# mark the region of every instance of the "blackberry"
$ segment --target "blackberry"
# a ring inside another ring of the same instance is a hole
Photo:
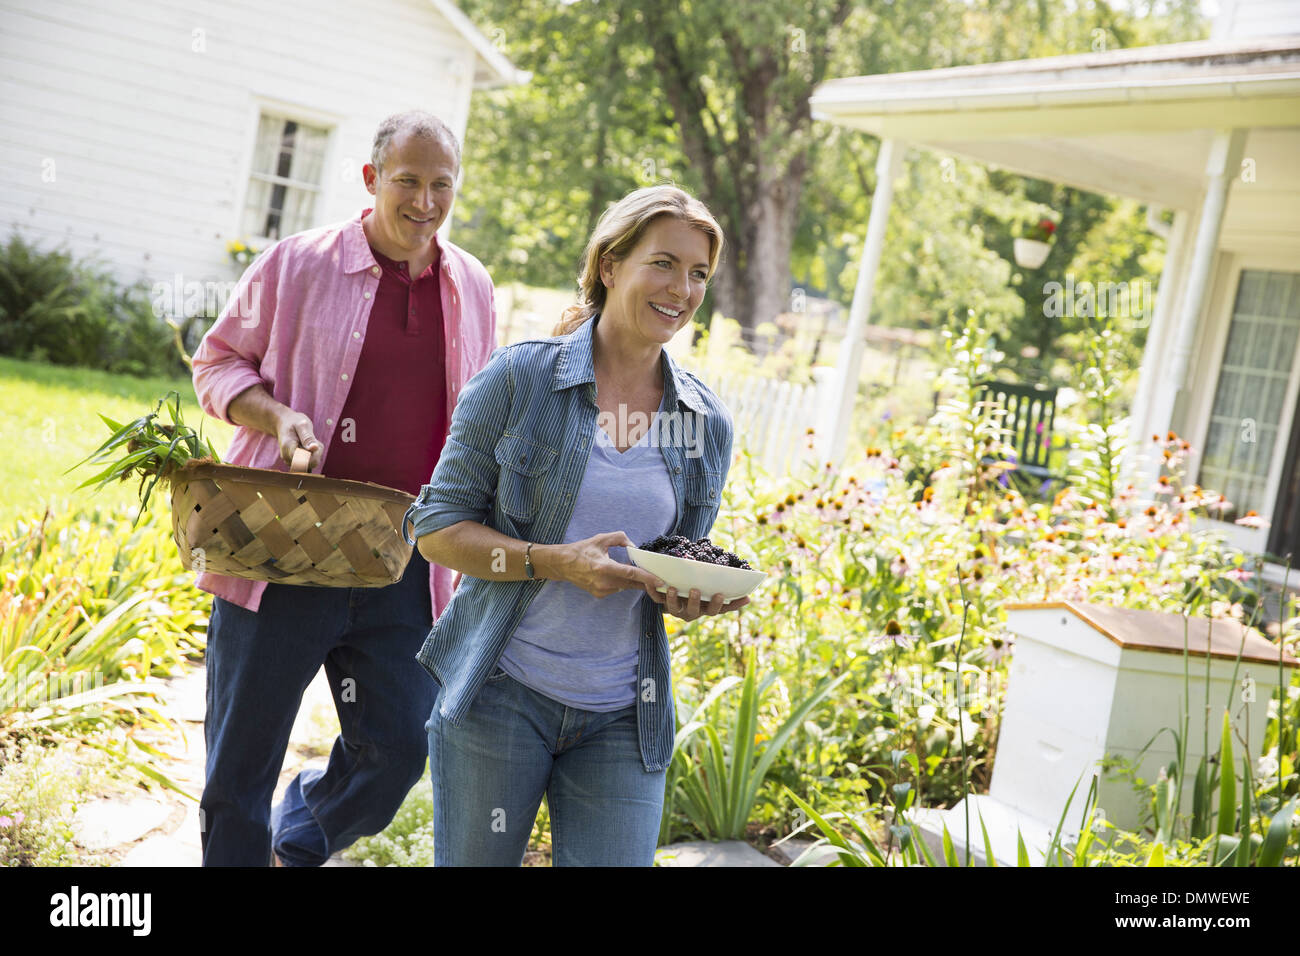
[[[749,564],[734,553],[722,549],[711,543],[706,536],[694,542],[684,536],[676,535],[662,535],[641,546],[641,550],[722,566],[748,570],[753,570]]]

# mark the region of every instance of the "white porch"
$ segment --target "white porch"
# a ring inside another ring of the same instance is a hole
[[[1188,478],[1227,495],[1239,514],[1255,510],[1272,528],[1251,528],[1215,521],[1236,545],[1258,554],[1300,554],[1300,179],[1300,9],[1287,36],[1209,41],[879,76],[844,78],[821,85],[812,100],[816,116],[881,137],[878,177],[838,381],[840,399],[827,453],[838,459],[844,452],[861,351],[894,183],[906,148],[921,147],[993,164],[1024,175],[1134,199],[1175,212],[1164,270],[1160,280],[1131,417],[1131,449],[1149,447],[1152,435],[1175,431],[1196,448]],[[1128,464],[1144,484],[1152,481],[1154,465],[1134,456]]]

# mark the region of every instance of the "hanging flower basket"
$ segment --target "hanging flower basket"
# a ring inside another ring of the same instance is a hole
[[[1042,265],[1050,252],[1056,226],[1055,222],[1044,217],[1035,225],[1027,230],[1025,235],[1014,239],[1013,250],[1015,261],[1021,268],[1036,269]]]
[[[1036,269],[1042,266],[1052,247],[1050,243],[1043,241],[1017,237],[1013,243],[1015,261],[1020,267],[1028,269]]]

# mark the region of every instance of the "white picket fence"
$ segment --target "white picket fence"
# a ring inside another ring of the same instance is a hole
[[[808,429],[824,429],[834,370],[827,368],[814,369],[815,383],[804,385],[755,376],[727,377],[691,368],[725,404],[733,417],[735,449],[746,449],[770,474],[778,475],[794,469],[804,460],[814,460],[818,453]]]

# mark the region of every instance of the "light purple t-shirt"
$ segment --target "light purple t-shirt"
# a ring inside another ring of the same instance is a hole
[[[511,677],[541,694],[568,706],[595,712],[608,712],[632,706],[636,703],[640,612],[638,608],[645,589],[625,589],[600,600],[569,582],[549,580],[530,604],[498,664]],[[563,541],[569,543],[612,531],[622,531],[638,545],[671,531],[676,522],[676,499],[658,441],[658,414],[639,443],[620,454],[601,427],[597,427],[587,467]],[[610,558],[630,565],[625,547],[610,549]]]

